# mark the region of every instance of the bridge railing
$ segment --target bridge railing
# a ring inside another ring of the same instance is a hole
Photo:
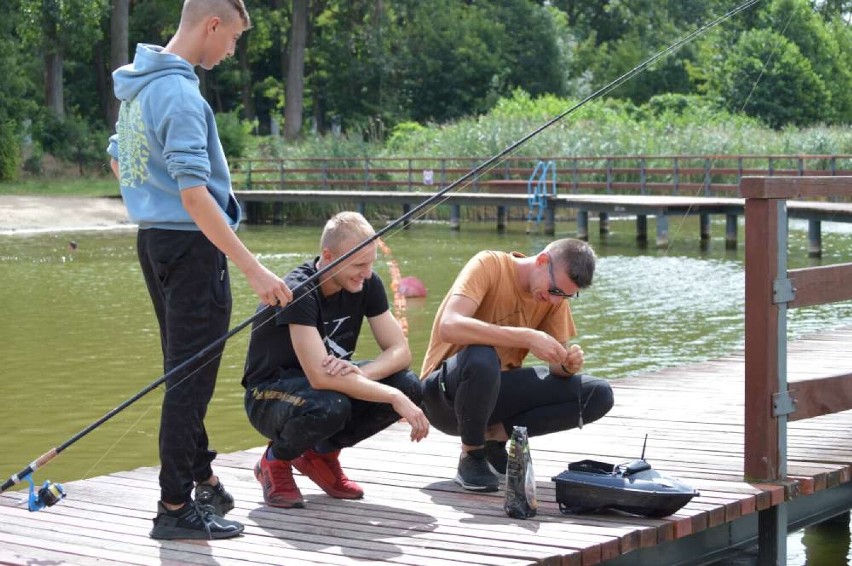
[[[557,189],[559,193],[595,193],[665,195],[739,196],[740,181],[746,176],[795,176],[799,177],[852,175],[852,155],[685,155],[673,156],[517,157],[508,158],[459,189],[468,192],[525,192],[527,180],[540,160],[553,161],[557,172]],[[422,157],[362,158],[331,157],[323,158],[235,159],[231,161],[233,183],[236,189],[297,190],[387,190],[430,191],[453,182],[479,165],[485,159],[460,157]]]
[[[786,422],[852,409],[852,373],[834,375],[788,383],[786,363],[787,309],[842,301],[852,299],[852,263],[847,263],[791,270],[787,270],[787,200],[852,196],[852,177],[762,177],[744,178],[741,187],[745,202],[745,436],[744,472],[747,478],[772,481],[786,478]]]
[[[852,263],[787,270],[787,200],[792,199],[819,199],[852,196],[852,177],[755,177],[742,179],[741,190],[745,203],[745,333],[744,474],[747,481],[787,482],[787,423],[852,409],[852,372],[789,382],[787,376],[787,309],[852,299]],[[786,500],[759,513],[759,564],[777,564],[785,562],[788,523]],[[848,450],[849,446],[837,447]]]

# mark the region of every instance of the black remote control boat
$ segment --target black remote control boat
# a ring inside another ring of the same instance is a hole
[[[644,458],[645,446],[639,459],[617,465],[591,460],[583,460],[569,464],[568,469],[551,479],[556,483],[556,500],[563,513],[582,513],[605,510],[616,510],[648,517],[664,517],[674,513],[685,505],[694,497],[700,495],[698,491],[677,479],[666,476],[654,470]]]

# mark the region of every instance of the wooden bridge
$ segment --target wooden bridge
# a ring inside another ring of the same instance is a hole
[[[557,217],[577,219],[577,237],[588,239],[590,215],[598,217],[601,234],[609,233],[609,217],[626,215],[636,218],[636,240],[644,245],[648,240],[648,216],[656,218],[656,247],[669,246],[669,217],[699,216],[699,239],[704,247],[711,240],[711,215],[726,216],[725,239],[727,248],[737,247],[738,220],[744,213],[744,200],[738,189],[743,178],[749,175],[812,177],[833,177],[852,173],[852,155],[811,156],[671,156],[542,158],[553,165],[552,173],[533,181],[528,178],[537,170],[529,158],[509,158],[498,167],[485,171],[438,198],[436,193],[449,182],[467,175],[478,162],[459,158],[359,160],[346,159],[240,160],[233,162],[235,191],[248,213],[249,223],[259,222],[258,204],[274,203],[273,223],[281,219],[281,205],[311,202],[355,207],[363,212],[368,205],[400,205],[404,214],[425,202],[450,206],[450,228],[461,229],[461,207],[496,207],[497,230],[505,230],[509,209],[520,210],[522,217],[542,222],[544,234],[555,234]],[[808,220],[809,256],[821,256],[821,222],[852,222],[852,203],[842,195],[820,200],[790,201],[789,217]]]
[[[786,312],[790,308],[852,299],[852,264],[786,270],[787,199],[852,193],[852,177],[828,181],[790,178],[743,180],[746,222],[745,350],[722,358],[612,382],[617,404],[608,416],[583,429],[534,438],[531,442],[540,508],[537,517],[522,521],[505,516],[502,494],[475,494],[463,491],[452,482],[458,455],[458,441],[434,431],[421,444],[412,444],[402,423],[342,453],[343,466],[367,491],[361,501],[332,500],[300,476],[296,479],[308,499],[306,509],[283,510],[265,507],[251,469],[263,448],[219,456],[216,471],[239,501],[232,516],[248,525],[243,538],[215,541],[155,541],[146,537],[159,491],[155,468],[144,468],[66,484],[68,498],[39,513],[28,513],[19,493],[0,494],[0,563],[21,565],[49,561],[59,564],[356,564],[361,563],[462,566],[475,564],[644,565],[703,564],[759,542],[760,564],[785,564],[786,533],[852,509],[852,328],[823,332],[786,344]],[[670,518],[650,519],[615,513],[564,515],[557,510],[551,478],[573,461],[589,458],[616,463],[637,458],[646,432],[649,436],[646,457],[655,468],[691,484],[702,493]]]

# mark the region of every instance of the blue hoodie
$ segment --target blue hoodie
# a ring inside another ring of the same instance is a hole
[[[235,230],[240,220],[240,210],[232,190],[228,165],[219,139],[213,111],[200,93],[198,78],[191,64],[177,55],[163,52],[160,46],[138,44],[133,62],[118,69],[113,74],[115,95],[121,102],[116,134],[110,137],[108,153],[119,162],[121,192],[130,217],[141,228],[159,228],[179,230],[200,230],[181,203],[180,190],[205,185],[220,207],[224,219]]]

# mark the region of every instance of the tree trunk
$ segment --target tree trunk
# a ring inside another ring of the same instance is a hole
[[[129,23],[129,0],[112,0],[112,7],[110,23],[110,72],[129,62],[129,37],[128,33]],[[107,123],[110,128],[114,127],[118,117],[119,103],[112,90],[112,78],[110,73],[108,81],[109,86]]]
[[[45,83],[46,105],[59,119],[64,119],[63,63],[63,57],[60,50],[48,48],[50,49],[45,55]]]
[[[248,54],[249,48],[249,37],[243,36],[242,40],[238,42],[237,49],[237,54],[240,70],[240,74],[243,79],[241,82],[241,99],[243,110],[243,119],[248,120],[253,120],[256,114],[255,112],[254,99],[252,95],[252,85]]]
[[[285,139],[292,140],[298,138],[302,125],[302,118],[304,102],[304,64],[307,29],[307,6],[308,0],[293,0],[293,6],[287,80],[285,95],[285,126],[284,131]]]
[[[92,63],[99,106],[100,114],[103,118],[108,128],[114,127],[115,122],[110,123],[110,115],[112,100],[114,96],[111,90],[111,77],[107,70],[108,63],[104,60],[104,55],[107,51],[104,40],[100,40],[93,51]]]

